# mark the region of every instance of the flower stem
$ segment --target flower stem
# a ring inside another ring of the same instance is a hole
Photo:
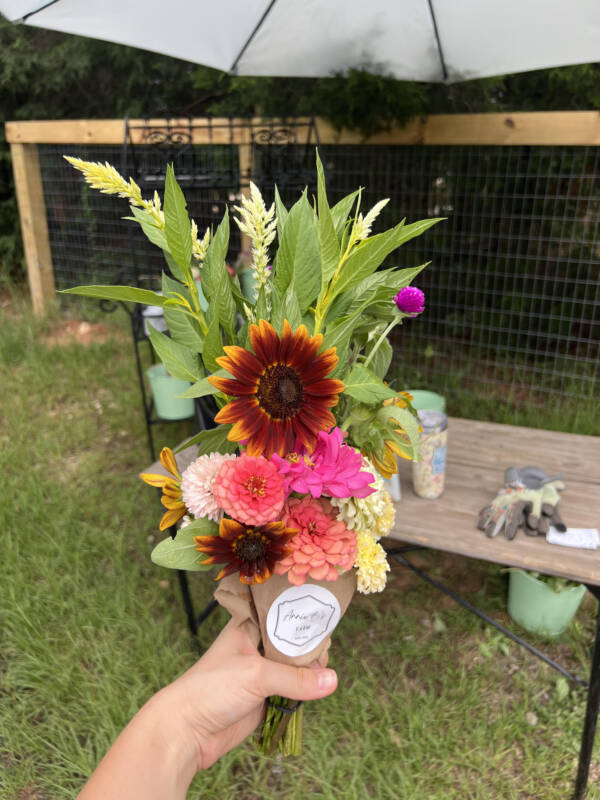
[[[364,367],[368,367],[374,356],[377,351],[390,332],[397,323],[401,321],[401,317],[396,316],[389,324],[380,336],[379,339],[374,346],[365,361],[363,365]]]

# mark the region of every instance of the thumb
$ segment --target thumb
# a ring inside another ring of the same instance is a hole
[[[337,674],[333,669],[298,667],[282,664],[263,658],[259,678],[260,686],[256,687],[264,697],[276,695],[295,700],[310,700],[322,698],[331,694],[337,687]]]

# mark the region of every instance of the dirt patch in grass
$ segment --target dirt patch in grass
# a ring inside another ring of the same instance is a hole
[[[19,789],[17,796],[18,800],[47,800],[47,796],[37,787],[33,784],[28,784]]]
[[[41,337],[42,343],[48,347],[63,347],[75,342],[87,346],[93,343],[103,343],[110,339],[122,338],[122,334],[100,323],[91,323],[79,320],[63,320],[55,325],[51,332]]]

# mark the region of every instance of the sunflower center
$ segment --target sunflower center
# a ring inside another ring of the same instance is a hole
[[[254,562],[265,556],[267,538],[255,530],[249,529],[246,533],[239,536],[236,540],[233,546],[235,554],[241,561],[248,562]]]
[[[251,475],[245,483],[245,487],[249,494],[253,495],[255,497],[263,497],[265,493],[265,488],[266,480],[264,476]]]
[[[285,419],[295,416],[302,407],[304,393],[301,379],[296,370],[286,365],[276,364],[267,368],[259,381],[257,392],[257,398],[262,409],[275,419]]]

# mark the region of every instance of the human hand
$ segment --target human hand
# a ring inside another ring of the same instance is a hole
[[[321,668],[316,662],[310,667],[295,667],[274,662],[261,656],[245,631],[228,624],[204,656],[191,668],[163,691],[169,694],[172,706],[179,709],[186,741],[193,743],[196,770],[204,769],[241,742],[257,728],[264,716],[266,697],[278,695],[294,700],[314,700],[331,694],[337,686],[337,675],[333,670]]]
[[[205,769],[251,734],[264,718],[266,697],[278,695],[294,700],[314,700],[331,694],[337,686],[337,675],[333,670],[322,668],[315,662],[311,668],[279,664],[261,656],[245,631],[228,624],[199,661],[180,677],[152,697],[123,731],[79,795],[79,800],[173,800],[183,800],[196,771]]]

